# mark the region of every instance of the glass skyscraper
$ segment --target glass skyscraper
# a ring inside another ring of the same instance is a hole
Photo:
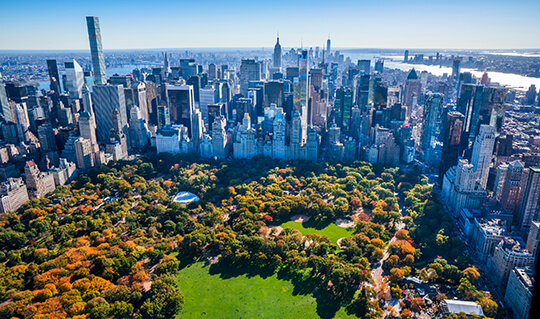
[[[95,82],[95,84],[106,84],[106,69],[104,59],[101,36],[99,21],[98,17],[88,16],[90,17],[86,17],[91,51],[92,60]]]

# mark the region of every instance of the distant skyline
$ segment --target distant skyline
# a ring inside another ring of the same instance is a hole
[[[480,49],[540,49],[540,0],[520,0],[512,1],[496,0],[488,1],[460,0],[444,2],[423,0],[400,1],[390,0],[382,2],[368,1],[290,1],[278,0],[262,2],[240,0],[195,2],[169,1],[152,2],[136,0],[130,1],[108,1],[98,0],[82,3],[62,0],[58,1],[7,1],[2,4],[2,17],[0,21],[0,50],[89,50],[85,16],[96,16],[100,18],[104,50],[168,48],[273,47],[278,30],[283,47],[299,47],[302,41],[305,47],[323,46],[330,35],[332,47],[353,48]]]

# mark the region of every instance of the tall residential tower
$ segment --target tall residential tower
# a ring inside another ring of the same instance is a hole
[[[95,80],[95,84],[106,84],[106,69],[105,65],[103,52],[101,35],[99,21],[99,17],[86,16],[87,21],[87,25],[91,52],[94,75]]]

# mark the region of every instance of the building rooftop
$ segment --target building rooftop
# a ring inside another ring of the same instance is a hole
[[[480,226],[484,231],[487,235],[502,236],[506,235],[505,234],[505,227],[499,225],[499,219],[488,220],[480,219],[479,218],[478,222]]]
[[[200,200],[200,198],[196,195],[192,193],[188,192],[180,192],[174,197],[173,201],[176,202],[183,204],[187,204],[192,202],[196,202]]]
[[[529,268],[515,268],[514,270],[516,274],[517,277],[523,285],[525,287],[532,293],[534,287],[535,279],[535,275],[534,270],[533,270]]]
[[[484,316],[483,310],[479,304],[470,301],[452,300],[446,299],[443,303],[443,309],[448,313],[453,313],[457,314],[463,312],[466,314],[471,314],[475,315]]]

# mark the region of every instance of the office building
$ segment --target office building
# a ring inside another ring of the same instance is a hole
[[[411,118],[412,110],[415,109],[420,99],[421,94],[421,83],[416,72],[414,68],[409,72],[405,84],[402,103],[407,107],[407,118]]]
[[[522,174],[524,168],[522,163],[516,160],[509,164],[506,171],[506,176],[504,180],[500,201],[503,211],[509,214],[513,214],[517,206],[519,198],[520,190],[520,186]]]
[[[368,60],[364,59],[365,60],[358,60],[357,64],[359,72],[364,75],[369,75],[370,73],[370,62],[372,61]]]
[[[293,101],[294,111],[299,113],[301,122],[301,145],[305,142],[307,138],[307,127],[312,124],[312,119],[308,118],[309,84],[309,79],[308,75],[309,71],[309,58],[307,50],[302,50],[299,59],[299,63],[298,78],[294,80],[294,92]]]
[[[282,66],[282,50],[281,46],[279,42],[279,36],[278,34],[277,41],[274,47],[273,58],[273,67],[280,70]]]
[[[219,101],[217,101],[217,93],[215,89],[211,87],[207,87],[207,88],[200,89],[200,95],[199,93],[200,100],[199,104],[200,108],[200,111],[204,120],[208,121],[208,105],[210,104],[214,104]]]
[[[78,124],[80,136],[88,140],[92,147],[92,152],[95,153],[98,151],[98,147],[97,143],[96,132],[94,121],[92,117],[89,112],[84,111],[80,113]]]
[[[343,87],[336,90],[336,94],[334,102],[334,114],[335,124],[340,127],[343,132],[348,134],[350,131],[351,118],[353,102],[353,91],[349,88]]]
[[[25,103],[21,103],[19,104],[15,104],[14,111],[14,117],[16,128],[17,135],[20,141],[29,141],[28,135],[28,131],[30,126],[27,108]]]
[[[84,73],[80,65],[74,60],[64,62],[66,78],[66,84],[65,88],[69,93],[69,97],[72,99],[82,99],[82,94],[84,83]]]
[[[9,106],[6,88],[4,83],[0,80],[0,108],[1,116],[7,121],[13,121],[13,118],[10,105]]]
[[[73,126],[73,119],[72,112],[71,108],[60,108],[58,111],[58,126],[60,127],[69,128]]]
[[[444,175],[449,168],[457,165],[458,159],[460,155],[460,142],[464,118],[462,114],[458,112],[447,112],[443,137],[443,147],[441,159],[441,164],[439,170],[439,184],[442,185]]]
[[[47,64],[48,72],[50,84],[50,89],[54,91],[57,95],[62,93],[60,86],[60,79],[58,70],[57,61],[53,59],[48,59],[46,60]]]
[[[269,81],[264,83],[264,107],[270,107],[271,104],[275,104],[278,107],[282,107],[284,99],[284,83],[281,81]]]
[[[245,97],[249,96],[248,95],[249,82],[257,81],[261,81],[261,64],[253,59],[245,59],[241,61],[240,72],[240,93]]]
[[[166,102],[171,124],[180,124],[187,128],[189,133],[187,134],[191,134],[191,126],[192,128],[191,117],[195,110],[194,88],[190,85],[166,85]]]
[[[53,128],[50,124],[43,124],[39,126],[38,131],[38,137],[39,139],[42,152],[49,152],[56,151],[57,149],[55,138],[55,134]]]
[[[122,115],[117,107],[112,112],[113,127],[110,129],[109,139],[106,143],[106,152],[112,155],[113,160],[117,161],[127,156],[128,154],[128,142],[125,134],[123,130]]]
[[[495,131],[493,127],[489,125],[481,125],[479,130],[479,134],[477,135],[474,143],[472,155],[471,159],[471,163],[475,168],[477,175],[477,179],[481,187],[485,189],[487,184],[492,157],[494,147],[495,139]]]
[[[375,68],[374,66],[375,71],[379,73],[380,74],[382,74],[384,69],[384,60],[377,60],[375,64]]]
[[[440,142],[444,96],[439,93],[429,93],[427,96],[423,112],[422,123],[421,148],[424,153],[424,162],[435,163],[437,159],[434,153],[436,143]]]
[[[461,61],[459,58],[455,58],[452,64],[452,80],[458,83],[460,74],[461,68]]]
[[[536,167],[529,167],[524,169],[523,169],[520,187],[520,194],[517,209],[514,220],[515,225],[525,233],[531,226],[532,221],[540,219],[540,168]]]
[[[99,21],[98,17],[87,16],[86,18],[91,52],[93,69],[93,72],[95,80],[95,84],[102,85],[107,83],[106,76],[106,69],[103,52],[101,33]]]
[[[93,89],[93,103],[97,130],[97,138],[99,142],[108,142],[110,137],[110,132],[114,125],[113,118],[113,110],[117,109],[118,110],[122,128],[124,134],[129,134],[128,129],[128,124],[127,111],[125,101],[124,89],[123,85],[112,85],[109,84],[105,85],[95,85]]]
[[[331,54],[331,42],[330,38],[327,39],[326,48],[326,59],[329,59]]]
[[[142,118],[140,110],[138,106],[133,106],[130,111],[130,117],[129,121],[130,125],[129,127],[131,136],[130,143],[131,141],[131,147],[139,149],[147,145],[148,141],[148,131],[145,122]]]
[[[497,136],[500,131],[504,121],[505,107],[507,92],[505,88],[491,87],[485,87],[480,85],[466,84],[462,84],[456,106],[457,111],[465,115],[464,134],[464,138],[462,138],[462,149],[467,148],[469,143],[474,141],[479,132],[480,125],[489,125],[493,127]]]

